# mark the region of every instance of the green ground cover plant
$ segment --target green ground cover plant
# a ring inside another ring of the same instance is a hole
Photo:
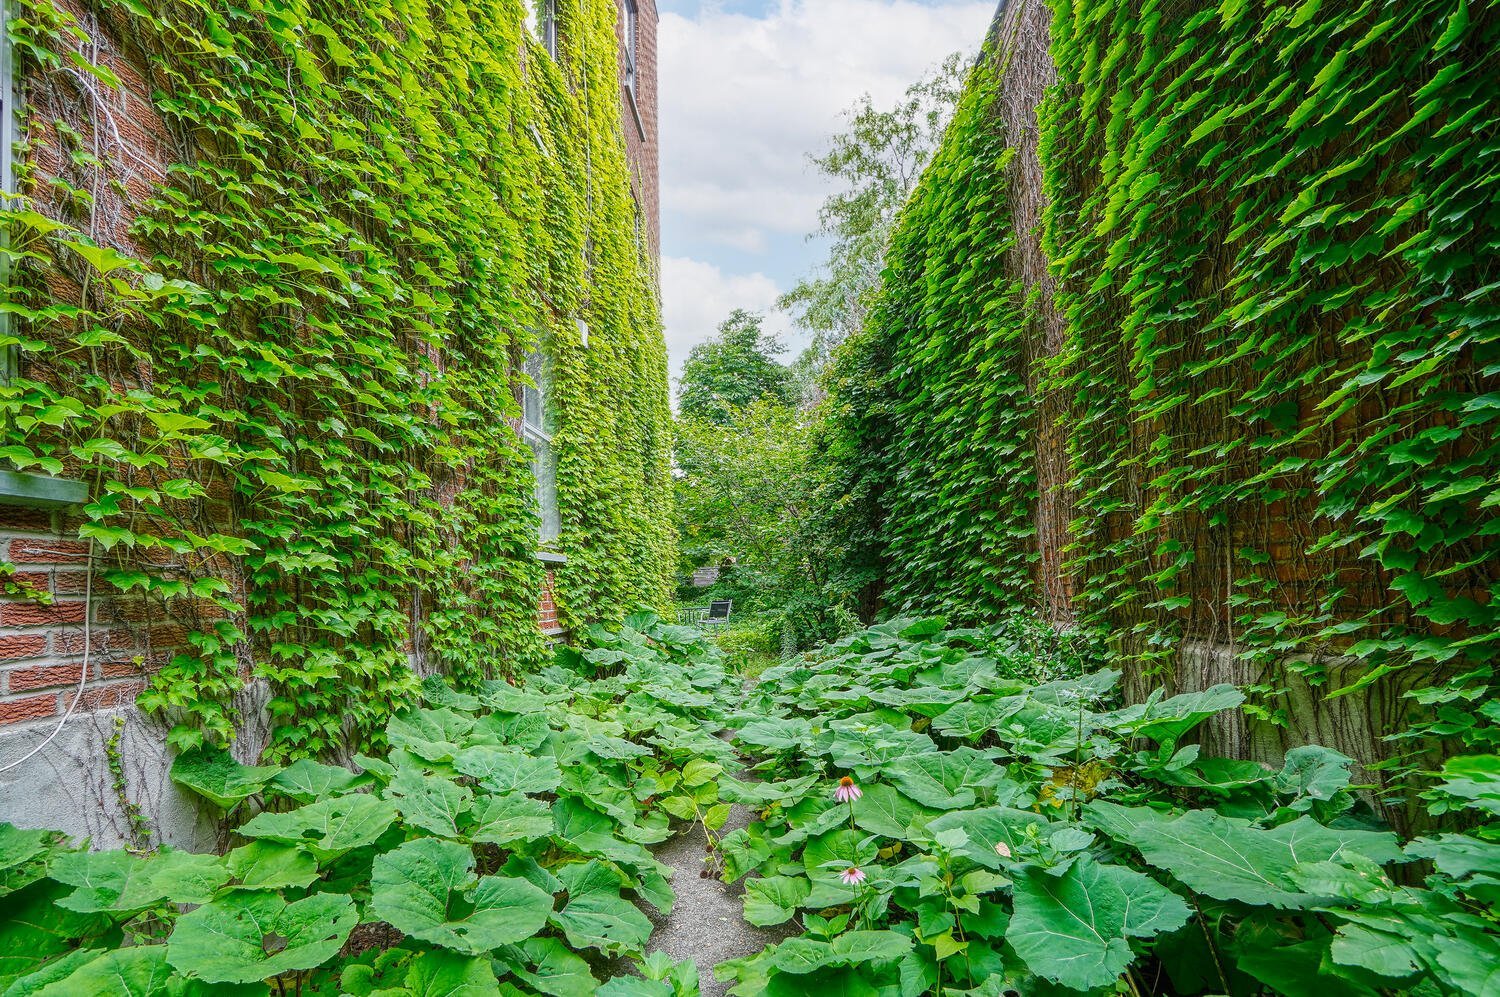
[[[1297,747],[1279,768],[1205,755],[1193,741],[1196,727],[1245,699],[1228,685],[1123,706],[1116,693],[1119,671],[1101,667],[1098,653],[1034,626],[948,630],[939,619],[884,623],[765,673],[745,704],[736,741],[766,781],[721,780],[720,795],[756,808],[759,819],[722,842],[727,879],[748,877],[744,916],[755,925],[799,923],[801,935],[719,968],[737,994],[985,995],[1077,993],[1287,995],[1486,994],[1500,986],[1500,941],[1494,904],[1500,898],[1500,759],[1483,755],[1451,762],[1432,798],[1479,828],[1404,842],[1380,824],[1351,783],[1351,759],[1322,746]]]
[[[644,956],[652,925],[642,908],[670,911],[673,891],[648,847],[669,837],[671,816],[721,827],[729,809],[717,796],[717,779],[733,752],[719,737],[726,679],[719,654],[695,632],[666,624],[647,612],[613,633],[596,627],[580,649],[565,649],[554,664],[514,684],[490,680],[470,695],[430,678],[420,706],[394,717],[385,732],[392,749],[382,757],[355,756],[357,771],[304,759],[285,766],[244,766],[211,748],[179,755],[172,778],[226,818],[227,854],[89,852],[50,832],[0,826],[0,990],[8,996],[292,994],[422,997],[534,994],[668,997],[697,993],[696,968]]]

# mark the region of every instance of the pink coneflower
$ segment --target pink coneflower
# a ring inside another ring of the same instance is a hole
[[[852,886],[857,886],[863,884],[867,877],[865,872],[857,867],[850,867],[839,874],[839,878],[845,885]]]
[[[1010,847],[1004,842],[999,842],[994,845],[994,850],[1001,858],[1012,858],[1012,853]]]
[[[834,798],[837,803],[851,802],[862,797],[862,791],[854,782],[851,777],[846,776],[841,778],[834,794]]]

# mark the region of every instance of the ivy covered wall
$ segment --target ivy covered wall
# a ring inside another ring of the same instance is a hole
[[[0,455],[20,469],[86,480],[92,501],[64,532],[92,544],[87,563],[100,579],[95,614],[147,622],[138,652],[150,676],[140,704],[172,725],[172,743],[223,742],[263,707],[269,759],[357,750],[412,695],[421,673],[444,670],[468,686],[544,654],[536,613],[543,580],[530,450],[519,436],[522,357],[540,346],[548,358],[548,404],[561,522],[555,601],[565,627],[668,599],[672,550],[666,361],[650,249],[639,243],[621,124],[615,4],[609,0],[558,0],[559,48],[555,61],[524,28],[530,0],[215,3],[171,0],[26,1],[11,26],[25,116],[17,199],[3,215],[11,239],[10,343],[21,347],[20,375],[0,389]]]
[[[1414,734],[1492,746],[1491,669],[1500,641],[1500,327],[1493,261],[1500,243],[1500,163],[1493,86],[1500,64],[1500,21],[1490,4],[1443,0],[1396,4],[1342,0],[1186,5],[1130,0],[1042,0],[1008,4],[941,153],[902,220],[880,309],[839,360],[831,454],[865,453],[848,473],[867,510],[852,550],[883,573],[885,603],[972,620],[1024,605],[1106,630],[1129,664],[1137,690],[1160,678],[1182,689],[1230,679],[1256,687],[1260,731],[1229,731],[1241,753],[1275,752],[1275,742],[1319,736],[1372,763],[1429,744]],[[1064,536],[1045,530],[1047,506],[1077,510]],[[1016,223],[1031,188],[1042,193],[1035,223]],[[1037,472],[1062,459],[1068,474],[1039,490]],[[1045,255],[1045,280],[1025,271],[1030,245]],[[1048,310],[1062,314],[1061,336],[1049,339]],[[1007,113],[1019,93],[1034,116]],[[941,458],[964,473],[926,473]]]

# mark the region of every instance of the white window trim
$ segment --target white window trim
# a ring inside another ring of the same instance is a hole
[[[637,0],[624,0],[624,30],[625,84],[631,95],[633,101],[638,98],[638,59],[639,13]]]
[[[522,385],[521,437],[532,452],[531,468],[533,473],[540,542],[544,544],[557,540],[560,533],[560,515],[556,479],[556,456],[553,447],[553,436],[548,427],[550,386],[547,368],[549,363],[544,344],[525,356],[523,370],[535,386]]]

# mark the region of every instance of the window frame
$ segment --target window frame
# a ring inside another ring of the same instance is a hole
[[[624,14],[624,33],[623,44],[625,63],[625,85],[634,101],[639,98],[638,85],[639,79],[638,64],[639,12],[637,0],[624,0],[623,8]]]
[[[551,391],[551,362],[544,340],[523,357],[522,372],[533,383],[519,382],[521,407],[520,436],[532,453],[531,466],[534,483],[533,498],[538,519],[539,541],[543,544],[555,542],[560,537],[561,529],[560,505],[558,496],[556,454],[552,430],[555,416],[549,403]]]
[[[532,16],[527,19],[530,32],[543,46],[550,57],[556,60],[558,56],[558,25],[556,0],[533,0],[534,6]]]

